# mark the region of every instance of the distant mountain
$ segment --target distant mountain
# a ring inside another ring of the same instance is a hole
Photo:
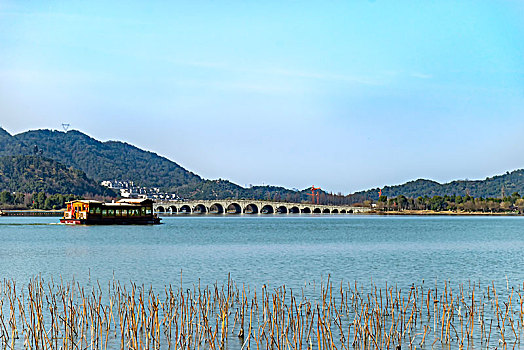
[[[100,185],[87,177],[85,173],[79,170],[67,167],[53,160],[37,156],[5,156],[0,158],[0,191],[29,193],[42,192],[50,194],[71,194],[83,196],[116,196],[113,191]]]
[[[0,128],[0,156],[23,155],[38,155],[55,160],[65,165],[85,172],[88,177],[98,181],[116,179],[134,181],[138,186],[159,187],[167,191],[172,191],[185,198],[204,199],[245,198],[268,199],[285,199],[299,201],[308,199],[304,191],[298,192],[281,187],[269,186],[257,186],[249,188],[244,188],[226,180],[206,180],[182,167],[173,161],[149,151],[145,151],[127,143],[116,141],[101,142],[87,135],[75,130],[65,132],[46,130],[33,130],[18,134],[12,135]]]
[[[0,156],[27,155],[36,155],[57,161],[67,167],[80,170],[97,182],[114,179],[134,181],[138,186],[159,187],[167,191],[174,192],[184,198],[201,199],[248,198],[294,201],[299,202],[312,200],[307,194],[308,190],[297,191],[275,186],[257,186],[245,188],[226,180],[206,180],[194,173],[183,168],[175,162],[151,152],[140,149],[124,142],[116,141],[102,142],[76,130],[65,132],[46,130],[33,130],[15,135],[11,135],[0,127]],[[491,177],[484,180],[459,180],[443,184],[429,180],[421,179],[394,186],[385,186],[382,190],[382,194],[389,197],[403,195],[407,197],[455,195],[470,195],[476,197],[500,197],[503,188],[507,195],[517,192],[524,195],[524,170],[516,170],[502,175]],[[379,188],[375,188],[336,198],[321,191],[320,201],[340,204],[360,202],[369,199],[377,200]]]
[[[290,202],[298,202],[305,201],[309,199],[306,194],[307,190],[297,191],[290,190],[283,187],[275,186],[256,186],[245,188],[226,180],[218,179],[220,180],[206,180],[192,191],[192,192],[187,194],[186,198],[201,199],[213,199],[236,198],[244,198],[266,200],[284,200]]]
[[[128,179],[134,181],[142,186],[168,188],[173,189],[178,187],[195,185],[204,182],[199,176],[183,168],[176,163],[154,153],[142,150],[136,147],[123,142],[115,141],[100,142],[78,131],[63,132],[47,130],[31,130],[11,137],[11,146],[0,152],[2,154],[18,152],[22,154],[32,154],[36,152],[45,157],[50,158],[85,172],[87,176],[97,181],[113,179]]]
[[[19,141],[2,128],[0,128],[0,156],[19,155],[28,153],[29,149],[25,144]]]
[[[473,197],[489,197],[496,198],[501,196],[503,191],[508,196],[516,192],[523,196],[524,192],[524,169],[519,169],[505,174],[489,177],[483,180],[458,180],[442,184],[431,180],[419,179],[414,181],[410,181],[404,184],[392,186],[386,186],[382,188],[382,195],[392,198],[401,195],[414,198],[428,196],[428,197],[450,195],[457,195],[464,196],[468,194]],[[357,192],[353,195],[353,199],[357,201],[362,201],[368,199],[378,199],[379,187],[365,191]]]

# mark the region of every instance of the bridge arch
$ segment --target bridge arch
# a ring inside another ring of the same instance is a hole
[[[241,206],[237,203],[232,203],[228,205],[226,209],[226,213],[231,214],[241,214],[242,212]]]
[[[261,209],[261,213],[264,214],[273,214],[275,211],[272,205],[266,204]]]
[[[283,206],[278,206],[276,210],[276,213],[281,214],[287,214],[288,212],[288,208],[286,206],[282,205]]]
[[[209,208],[209,212],[213,214],[222,214],[226,211],[224,211],[224,207],[219,203],[213,203]]]
[[[294,206],[289,209],[289,213],[296,214],[300,213],[300,209],[296,206]]]
[[[259,213],[259,209],[257,205],[252,203],[251,203],[247,205],[246,206],[244,209],[244,213],[247,214],[257,214]]]
[[[295,214],[302,213],[307,214],[311,213],[322,214],[351,214],[369,211],[371,209],[357,207],[337,205],[327,206],[308,203],[295,203],[266,201],[244,200],[216,200],[189,200],[181,202],[179,201],[160,201],[154,204],[154,212],[161,214],[223,214],[227,213],[246,214],[271,214],[282,213]]]
[[[184,205],[182,205],[179,209],[179,213],[182,214],[191,214],[192,211],[190,206],[186,204]]]
[[[201,204],[197,204],[193,209],[193,213],[196,214],[206,214],[208,211],[205,205],[200,203]]]

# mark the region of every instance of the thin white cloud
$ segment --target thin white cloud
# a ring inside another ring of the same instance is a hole
[[[69,83],[73,82],[78,83],[98,83],[108,79],[107,75],[99,74],[95,74],[91,72],[57,70],[40,70],[18,69],[5,69],[0,71],[0,77],[5,82],[10,81],[26,83],[44,82],[45,83]]]
[[[319,80],[334,81],[341,81],[365,85],[383,85],[383,81],[380,79],[369,77],[353,75],[355,76],[318,72],[299,71],[293,70],[277,69],[275,70],[260,71],[272,74],[300,78]]]
[[[410,75],[415,78],[422,79],[429,79],[433,78],[433,75],[429,74],[422,73],[418,72],[412,72]]]
[[[273,84],[266,82],[235,81],[215,80],[177,80],[176,83],[182,86],[196,88],[194,87],[205,88],[210,88],[222,90],[234,90],[249,91],[268,94],[297,93],[299,88],[293,85],[289,86],[284,84]]]
[[[71,22],[94,22],[92,21],[100,22],[113,23],[117,22],[121,24],[140,25],[148,25],[152,22],[143,21],[119,16],[112,17],[102,16],[91,16],[74,13],[56,12],[49,11],[35,12],[27,12],[12,10],[3,10],[0,5],[0,16],[5,17],[23,17],[47,19],[58,20],[63,20]]]
[[[375,86],[384,85],[389,78],[389,74],[378,75],[375,77],[359,75],[353,75],[335,74],[323,72],[307,71],[301,71],[289,69],[265,69],[238,67],[234,67],[230,65],[218,62],[192,61],[175,60],[168,58],[156,57],[159,59],[177,65],[206,68],[218,70],[265,76],[269,75],[296,78],[331,81],[339,81],[357,84],[360,85],[370,85]]]

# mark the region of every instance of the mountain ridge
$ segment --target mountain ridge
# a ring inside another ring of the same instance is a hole
[[[74,129],[66,132],[45,129],[31,130],[13,135],[2,129],[0,133],[0,156],[38,154],[47,158],[53,159],[65,165],[85,172],[87,176],[99,182],[103,180],[116,179],[133,181],[140,186],[149,187],[159,187],[167,191],[175,192],[182,197],[196,199],[215,198],[219,199],[234,198],[276,199],[281,198],[298,201],[306,199],[305,191],[299,192],[276,186],[256,186],[252,188],[244,188],[227,180],[208,180],[182,167],[175,162],[150,151],[144,150],[126,142],[112,140],[103,142]]]
[[[482,180],[454,180],[443,184],[433,180],[423,179],[412,180],[402,184],[390,186],[385,186],[381,188],[374,188],[363,191],[356,192],[352,195],[360,200],[378,199],[378,191],[382,190],[382,195],[389,197],[394,197],[401,195],[414,198],[427,196],[431,197],[435,196],[456,195],[464,196],[469,195],[473,197],[496,198],[502,195],[503,191],[508,196],[516,192],[524,195],[524,169],[517,169],[512,171],[507,171],[505,174],[488,177]]]
[[[130,180],[141,186],[159,187],[167,191],[175,192],[184,198],[199,199],[249,198],[294,201],[298,202],[312,200],[307,194],[308,190],[296,191],[277,186],[257,186],[245,188],[230,181],[221,179],[213,180],[205,179],[167,158],[150,151],[142,149],[126,142],[112,140],[103,142],[77,130],[71,130],[66,132],[44,129],[32,130],[12,135],[0,126],[0,156],[19,155],[39,155],[85,172],[87,176],[99,182],[103,180],[114,179]],[[412,197],[455,195],[470,195],[476,197],[497,197],[501,195],[503,187],[507,195],[517,192],[524,193],[524,169],[518,169],[513,171],[479,180],[455,180],[444,184],[428,179],[418,179],[409,181],[403,184],[382,187],[382,194],[389,197],[401,195]],[[346,204],[378,199],[379,188],[373,188],[344,196],[340,196],[333,203]],[[323,201],[329,195],[322,191]]]

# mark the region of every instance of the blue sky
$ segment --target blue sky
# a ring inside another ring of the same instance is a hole
[[[417,178],[429,178],[439,181],[482,178],[524,166],[524,2],[520,1],[273,1],[140,1],[45,1],[4,1],[0,2],[0,125],[12,133],[38,128],[60,129],[63,122],[100,140],[122,140],[158,153],[207,178],[226,178],[242,185],[263,183],[302,188],[312,185],[342,193],[400,183]]]

